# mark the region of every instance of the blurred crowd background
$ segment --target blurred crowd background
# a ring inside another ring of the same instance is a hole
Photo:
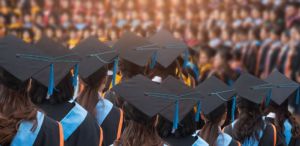
[[[117,40],[125,31],[132,31],[141,36],[148,37],[155,33],[158,30],[164,28],[172,32],[175,37],[184,41],[191,49],[192,54],[200,69],[200,79],[211,72],[218,72],[224,76],[231,76],[230,70],[234,70],[239,72],[244,70],[260,77],[265,77],[276,67],[287,76],[296,81],[300,82],[300,4],[295,0],[0,0],[0,37],[10,33],[18,36],[28,43],[34,43],[44,34],[62,43],[69,48],[73,48],[81,40],[91,36],[97,36],[102,42],[109,42]]]

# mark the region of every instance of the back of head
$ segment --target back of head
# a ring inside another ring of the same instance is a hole
[[[18,80],[12,75],[5,71],[1,69],[0,72],[0,145],[9,145],[16,133],[19,125],[22,120],[27,120],[31,121],[35,120],[37,110],[31,102],[29,97],[24,94],[20,90],[20,89],[24,89],[26,88],[22,88],[26,85],[22,84],[22,82]]]
[[[225,122],[226,118],[226,111],[227,107],[226,104],[223,104],[220,106],[212,112],[210,114],[204,115],[205,119],[205,124],[201,130],[200,134],[201,138],[202,138],[210,145],[215,146],[216,141],[219,134],[220,127],[222,126],[223,122]]]
[[[128,146],[137,145],[141,146],[156,145],[162,145],[163,143],[157,132],[155,127],[157,119],[156,117],[151,118],[151,119],[131,105],[127,102],[124,102],[123,107],[124,113],[126,113],[125,115],[126,127],[124,131],[119,142],[122,146]]]
[[[244,98],[238,97],[237,100],[237,105],[239,113],[239,117],[234,126],[233,134],[234,138],[241,142],[243,142],[248,139],[251,138],[259,139],[259,131],[263,129],[264,125],[264,122],[262,118],[262,113],[260,105],[252,102]]]
[[[137,65],[123,59],[122,59],[120,63],[120,68],[122,75],[122,79],[128,79],[138,74],[144,74],[144,69],[145,71],[144,67],[141,67]]]
[[[107,69],[103,68],[100,69],[87,78],[85,79],[81,78],[81,80],[84,85],[84,87],[82,91],[77,98],[78,103],[84,107],[87,111],[95,115],[95,107],[99,99],[99,93],[100,91],[106,80]]]
[[[47,87],[43,86],[42,84],[35,80],[32,80],[30,85],[29,94],[32,100],[35,104],[41,104],[45,102],[48,102],[52,104],[61,103],[69,101],[73,96],[74,92],[74,88],[72,82],[73,77],[70,71],[59,83],[55,88],[53,94],[49,99],[45,98],[47,97]]]

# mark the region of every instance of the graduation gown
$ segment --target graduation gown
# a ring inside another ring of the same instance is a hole
[[[123,115],[123,111],[119,108],[115,107],[111,102],[106,99],[101,99],[103,100],[99,100],[96,106],[96,118],[98,123],[103,129],[104,136],[104,140],[107,145],[113,144],[115,140],[119,140],[122,132],[124,128],[123,123],[124,116]]]
[[[49,146],[47,145],[56,146],[64,146],[64,142],[63,135],[62,127],[60,123],[53,120],[46,116],[41,112],[37,112],[37,122],[36,127],[34,131],[31,131],[33,124],[33,122],[29,121],[25,121],[21,122],[19,126],[18,131],[14,137],[10,145],[13,146],[20,146],[18,145],[27,146]]]
[[[300,145],[300,138],[296,138],[292,137],[292,126],[289,120],[287,119],[286,119],[283,124],[284,128],[284,131],[277,131],[279,138],[283,141],[284,141],[287,146],[296,146]],[[271,114],[267,115],[267,117],[265,117],[265,120],[270,123],[274,124],[275,123],[274,116],[268,116]]]
[[[267,123],[264,124],[264,129],[262,131],[260,135],[259,141],[252,140],[252,144],[250,144],[255,146],[257,144],[259,146],[285,146],[285,143],[279,137],[277,133],[276,127],[273,124]],[[230,136],[234,137],[233,133],[233,129],[234,125],[237,120],[236,121],[229,125],[224,128],[224,132],[230,135]],[[243,145],[242,141],[241,144]]]
[[[44,110],[47,115],[57,121],[60,121],[62,125],[64,134],[65,145],[68,146],[87,146],[85,145],[93,146],[97,146],[105,144],[103,141],[103,134],[102,130],[98,124],[97,123],[93,116],[88,113],[78,104],[76,103],[65,102],[63,103],[53,105],[49,103],[45,103],[38,106],[43,110]],[[75,109],[79,109],[80,110],[75,110]]]

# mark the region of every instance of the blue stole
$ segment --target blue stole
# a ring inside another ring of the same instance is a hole
[[[248,138],[246,141],[245,140],[242,144],[242,146],[258,146],[259,144],[259,140],[258,140],[253,137]],[[266,124],[264,124],[264,126],[263,130],[260,130],[259,133],[259,139],[261,139],[263,135],[264,132],[262,131],[266,128]],[[235,124],[237,121],[236,119],[231,125],[233,130]],[[264,120],[264,117],[263,118]]]
[[[34,145],[34,143],[42,126],[44,119],[44,114],[38,111],[37,114],[37,126],[35,130],[33,131],[31,130],[33,126],[33,123],[30,121],[22,121],[20,125],[19,126],[17,133],[13,139],[11,145],[12,146],[30,146]]]
[[[109,113],[113,107],[113,104],[109,101],[106,99],[102,99],[100,100],[99,100],[96,106],[96,112],[97,110],[96,118],[99,125],[101,125]]]
[[[229,146],[230,142],[231,144],[232,139],[233,138],[229,135],[225,133],[221,132],[220,132],[217,138],[216,144],[218,145],[216,146]]]
[[[289,144],[292,137],[292,132],[291,134],[292,126],[288,120],[285,120],[284,125],[284,133],[285,139],[287,146]]]
[[[81,124],[83,122],[87,115],[87,111],[81,106],[76,102],[75,103],[74,101],[75,105],[69,112],[60,122],[62,126],[64,135],[64,140],[67,140],[76,130]]]
[[[199,136],[197,136],[197,140],[194,142],[192,146],[209,146],[209,144]]]

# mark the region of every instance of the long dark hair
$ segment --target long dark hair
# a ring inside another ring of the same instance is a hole
[[[33,103],[31,101],[29,97],[24,94],[24,92],[26,89],[26,83],[23,84],[23,83],[7,72],[1,69],[0,70],[0,145],[9,145],[16,133],[20,124],[23,120],[32,121],[34,122],[34,125],[36,125],[36,116],[37,110]]]
[[[288,110],[288,100],[286,100],[286,101],[279,106],[280,105],[278,105],[272,101],[271,101],[269,106],[266,110],[266,113],[273,112],[276,114],[275,121],[274,123],[276,127],[277,131],[281,131],[279,132],[284,133],[284,121],[288,119],[292,126],[292,133],[293,137],[299,138],[300,136],[300,126],[296,121],[294,117]]]
[[[219,134],[219,131],[220,123],[223,119],[224,115],[226,115],[226,108],[227,110],[226,104],[224,104],[222,105],[209,114],[208,115],[204,115],[205,119],[207,120],[205,124],[201,130],[200,134],[199,132],[200,137],[204,139],[209,145],[214,146],[216,145],[216,141]]]
[[[195,114],[193,110],[192,109],[180,123],[178,126],[178,128],[175,132],[174,134],[171,133],[173,128],[172,126],[172,122],[169,121],[164,118],[159,118],[159,120],[158,124],[156,128],[159,134],[162,138],[166,138],[172,135],[173,135],[176,137],[177,138],[179,138],[191,135],[194,133],[197,128],[197,124],[193,119],[195,118]]]
[[[94,73],[89,77],[85,79],[81,78],[82,82],[83,80],[84,87],[82,91],[77,98],[78,103],[83,106],[86,110],[94,115],[96,114],[95,107],[99,100],[99,93],[98,93],[101,86],[104,82],[106,78],[107,70],[106,68],[102,68],[100,69]]]
[[[155,117],[151,119],[132,106],[128,103],[124,101],[123,108],[125,115],[125,121],[126,127],[123,132],[120,141],[116,142],[115,145],[130,146],[136,145],[141,146],[162,146],[163,142],[159,135],[158,134],[155,125],[157,118]]]
[[[237,99],[237,105],[239,112],[238,119],[234,126],[233,133],[233,137],[237,140],[243,143],[246,140],[250,138],[254,138],[258,140],[259,140],[259,131],[262,130],[263,130],[264,124],[264,122],[262,118],[262,111],[260,105],[252,102],[246,99],[239,97]]]
[[[126,60],[122,59],[121,61],[120,59],[120,65],[119,65],[122,75],[122,80],[131,78],[136,75],[139,74],[145,74],[145,67],[141,67]]]
[[[46,99],[47,93],[47,87],[44,86],[36,80],[32,79],[31,82],[29,92],[29,94],[31,98],[33,103],[38,104],[39,104],[43,103],[47,101],[52,104],[61,103],[69,101],[73,96],[74,92],[74,88],[72,83],[73,77],[71,72],[69,72],[60,82],[56,87],[54,90],[53,95],[48,99]]]

